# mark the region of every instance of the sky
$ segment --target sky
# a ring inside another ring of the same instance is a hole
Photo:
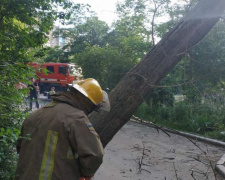
[[[76,3],[89,4],[91,6],[91,10],[95,11],[100,20],[104,21],[110,25],[117,17],[115,14],[116,7],[116,3],[119,2],[123,2],[123,0],[72,0]]]
[[[120,3],[126,1],[124,0],[71,0],[75,3],[89,4],[92,7],[89,9],[95,12],[96,12],[99,19],[105,22],[110,26],[113,21],[116,20],[117,20],[117,15],[115,14],[116,8],[116,3]],[[175,3],[182,4],[184,3],[183,1],[185,0],[173,0],[170,2]],[[166,21],[164,20],[169,18],[167,17],[160,18],[158,18],[159,21],[164,22]]]

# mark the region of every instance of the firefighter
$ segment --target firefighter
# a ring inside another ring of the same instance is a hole
[[[17,180],[70,180],[89,179],[98,169],[102,162],[104,153],[102,145],[98,135],[88,119],[88,115],[94,110],[98,111],[101,108],[108,111],[110,110],[110,106],[107,94],[101,88],[99,84],[95,79],[90,78],[82,81],[75,85],[70,87],[68,92],[60,92],[52,96],[53,101],[49,104],[35,111],[23,122],[21,132],[21,139],[18,140],[17,145],[17,151],[19,154],[19,158],[15,178]]]

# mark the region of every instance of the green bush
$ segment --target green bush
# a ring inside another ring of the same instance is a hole
[[[147,103],[146,102],[142,102],[144,103],[140,106],[139,107],[136,111],[134,115],[138,116],[140,118],[144,119],[148,119],[149,117],[149,113],[150,109]]]
[[[15,174],[15,168],[17,159],[16,148],[15,150],[16,145],[16,141],[19,135],[21,124],[24,119],[27,115],[26,110],[22,105],[24,100],[23,97],[27,96],[27,89],[17,89],[13,86],[19,81],[27,83],[29,78],[33,74],[27,68],[27,66],[21,63],[16,64],[4,66],[4,68],[0,68],[1,71],[0,76],[1,91],[0,92],[0,102],[1,100],[0,107],[0,176],[2,180],[12,179],[14,172]]]
[[[16,129],[9,129],[1,128],[0,133],[0,145],[1,143],[0,150],[0,165],[1,169],[0,173],[1,179],[9,179],[12,177],[13,177],[15,171],[16,165],[17,156],[15,152],[15,144],[17,139],[19,135],[20,130]]]
[[[142,119],[153,122],[159,125],[162,125],[169,128],[198,134],[213,138],[216,138],[221,140],[225,140],[225,134],[221,133],[221,132],[225,131],[225,108],[221,104],[203,103],[193,103],[185,101],[175,102],[173,107],[169,106],[155,106],[151,108],[144,103],[139,107],[135,113],[135,115]]]

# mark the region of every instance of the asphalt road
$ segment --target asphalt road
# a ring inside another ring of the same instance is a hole
[[[96,174],[94,180],[169,180],[222,180],[223,178],[214,171],[215,164],[225,152],[225,148],[218,147],[204,143],[195,141],[192,142],[186,138],[172,133],[170,138],[163,132],[158,133],[156,129],[132,122],[128,122],[115,136],[105,149],[105,154],[104,161],[100,168]]]

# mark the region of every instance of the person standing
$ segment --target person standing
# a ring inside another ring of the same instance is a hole
[[[55,89],[55,87],[51,87],[51,91],[49,93],[50,96],[56,94]]]
[[[48,98],[49,99],[51,99],[51,96],[55,94],[56,94],[55,89],[55,87],[51,87],[51,91],[49,91]]]
[[[39,88],[38,84],[35,80],[35,78],[31,78],[31,82],[33,83],[28,85],[29,89],[29,93],[30,105],[30,110],[32,110],[33,105],[32,101],[33,103],[33,98],[35,101],[37,110],[39,107],[38,96],[38,92]]]
[[[107,93],[103,91],[99,84],[95,79],[89,78],[69,87],[69,91],[65,92],[59,92],[52,96],[52,102],[35,111],[22,123],[21,136],[26,138],[19,139],[17,143],[17,151],[19,154],[19,158],[16,173],[15,180],[80,180],[78,179],[86,180],[90,179],[100,166],[103,160],[104,151],[99,137],[89,120],[88,117],[93,111],[97,111],[101,108],[108,111],[110,110],[110,105]]]

